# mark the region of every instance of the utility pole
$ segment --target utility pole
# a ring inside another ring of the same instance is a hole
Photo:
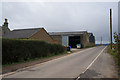
[[[110,9],[110,40],[111,50],[112,48],[112,9]]]

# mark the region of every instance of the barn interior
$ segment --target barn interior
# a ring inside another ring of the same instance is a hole
[[[80,44],[81,44],[80,36],[69,36],[69,46],[73,47],[71,48],[76,48],[77,46],[75,45]]]

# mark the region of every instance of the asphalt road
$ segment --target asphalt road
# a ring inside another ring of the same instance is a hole
[[[20,72],[15,72],[17,73],[7,76],[5,77],[7,78],[75,78],[80,76],[80,77],[84,78],[88,77],[89,78],[100,78],[98,77],[106,78],[117,77],[117,73],[115,69],[114,62],[110,55],[105,52],[105,46],[100,46],[102,47],[96,47],[90,48],[80,51],[74,53],[60,58],[56,59],[43,63],[39,64],[36,66],[25,70]]]

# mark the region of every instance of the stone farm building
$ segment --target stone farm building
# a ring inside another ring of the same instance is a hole
[[[47,33],[47,31],[43,28],[35,28],[23,29],[19,29],[13,30],[11,31],[8,27],[8,23],[6,18],[5,21],[3,25],[1,26],[2,28],[2,37],[4,38],[8,38],[23,39],[30,39],[41,40],[45,41],[49,43],[56,43],[61,44],[65,46],[69,45],[73,48],[77,47],[76,46],[76,44],[82,44],[83,47],[90,46],[94,46],[95,44],[95,38],[93,34],[91,33],[86,32],[88,31],[83,31],[67,32],[51,32]]]
[[[95,38],[93,34],[91,33],[86,32],[88,31],[77,31],[73,32],[49,32],[49,35],[55,40],[59,42],[59,44],[65,45],[63,46],[69,45],[73,48],[76,48],[77,43],[78,44],[82,44],[83,47],[90,46],[94,46],[95,44]]]
[[[10,30],[8,27],[8,23],[6,18],[4,24],[2,27],[2,37],[5,38],[21,39],[30,39],[41,40],[45,41],[49,43],[54,43],[55,42],[52,38],[47,32],[44,28],[36,28],[22,29],[18,29],[11,31]]]

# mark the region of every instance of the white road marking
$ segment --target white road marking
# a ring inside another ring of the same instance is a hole
[[[93,63],[89,63],[91,64],[84,70],[86,71],[84,71],[80,74],[84,74],[92,65],[103,52],[107,46],[98,54],[98,56],[91,62]],[[76,80],[79,80],[80,76],[78,77],[77,78]]]

